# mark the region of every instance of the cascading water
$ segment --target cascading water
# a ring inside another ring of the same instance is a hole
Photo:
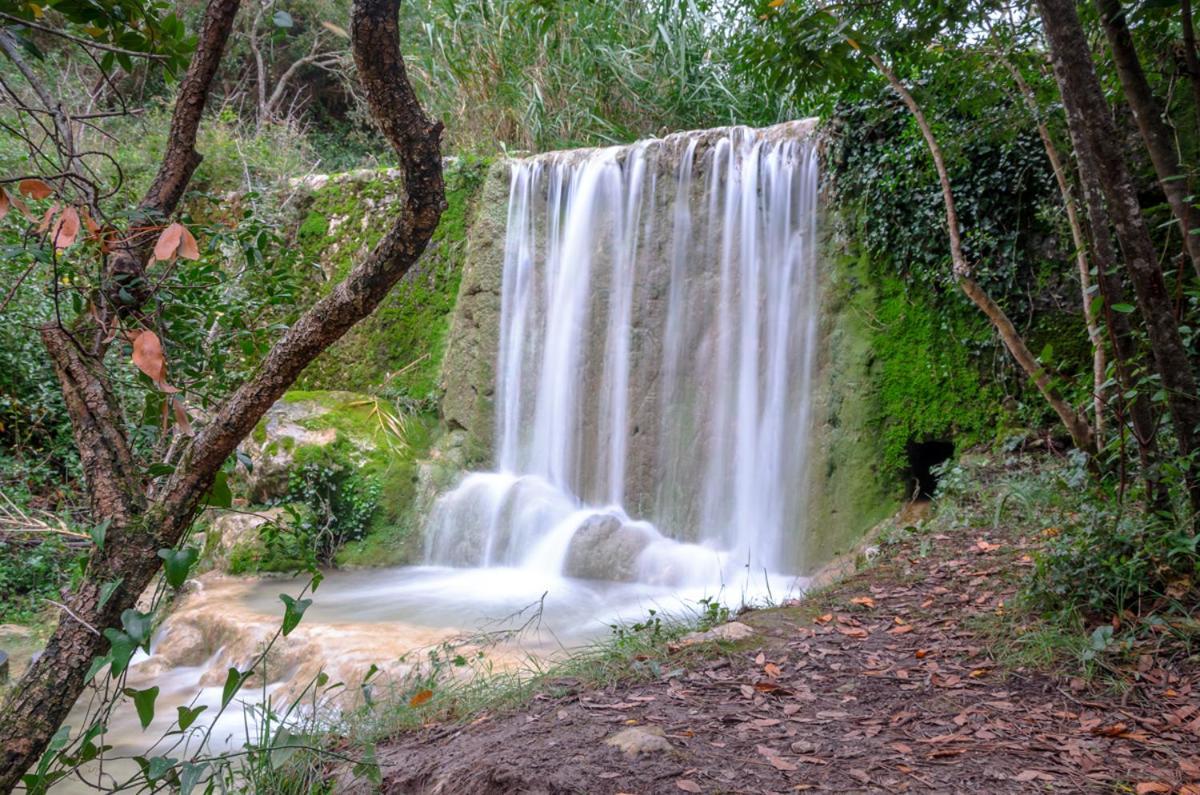
[[[799,571],[807,476],[805,469],[817,332],[817,157],[809,122],[793,122],[762,130],[740,128],[681,134],[629,146],[553,153],[513,162],[505,247],[495,402],[497,471],[471,474],[436,504],[427,529],[427,562],[440,565],[528,568],[542,573],[673,586],[720,586],[762,574]]]

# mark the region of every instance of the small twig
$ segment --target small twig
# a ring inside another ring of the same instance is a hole
[[[46,601],[64,611],[71,617],[95,635],[99,637],[101,634],[95,627],[80,617],[67,606],[54,600],[46,599]]]

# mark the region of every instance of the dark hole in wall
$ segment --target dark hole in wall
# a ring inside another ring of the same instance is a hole
[[[952,442],[944,440],[921,442],[910,442],[907,449],[909,484],[916,499],[928,499],[932,497],[936,489],[938,478],[934,470],[953,456],[955,447]]]

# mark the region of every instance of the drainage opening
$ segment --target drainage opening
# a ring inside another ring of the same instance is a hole
[[[935,470],[954,455],[954,446],[952,442],[943,440],[936,440],[917,443],[910,442],[906,449],[909,467],[909,482],[912,487],[915,499],[924,500],[930,499],[935,492],[938,480]]]

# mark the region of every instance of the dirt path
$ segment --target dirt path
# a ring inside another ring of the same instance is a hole
[[[996,665],[977,627],[1012,597],[1016,573],[1032,564],[1024,541],[992,531],[965,530],[954,535],[906,536],[887,560],[799,604],[745,614],[739,619],[756,629],[756,636],[699,659],[691,649],[659,661],[666,675],[657,681],[600,691],[575,689],[561,681],[566,695],[539,696],[518,713],[480,719],[465,727],[432,726],[379,749],[386,793],[647,793],[920,792],[951,793],[1067,792],[1200,793],[1200,673],[1143,656],[1122,698],[1111,687]],[[604,741],[633,726],[661,736],[670,747],[631,757]]]

